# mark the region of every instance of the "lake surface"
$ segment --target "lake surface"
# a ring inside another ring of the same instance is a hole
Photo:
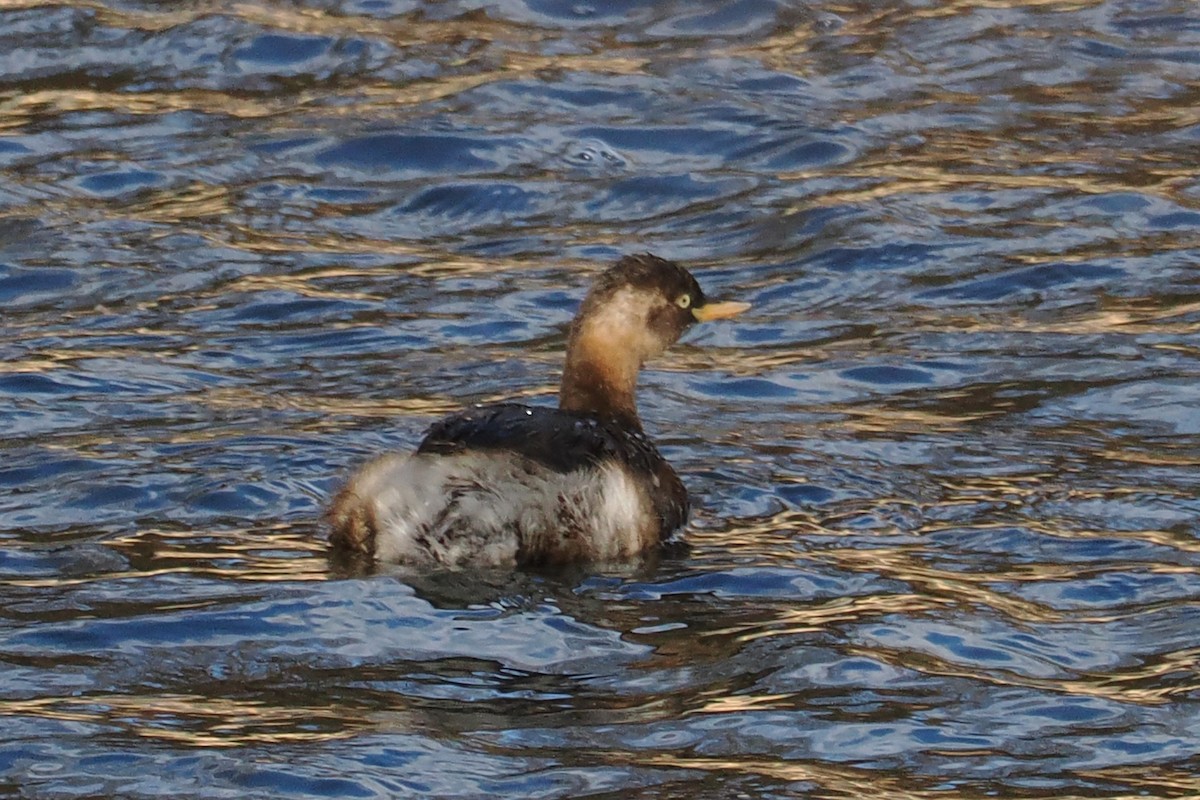
[[[0,34],[0,794],[32,798],[289,798],[1180,797],[1200,794],[1200,21],[1192,0],[585,2],[80,2],[3,4]],[[328,559],[319,512],[348,469],[377,451],[413,447],[431,421],[463,404],[515,397],[552,404],[568,320],[592,276],[623,254],[643,250],[686,262],[712,294],[755,304],[739,321],[699,326],[642,377],[641,413],[695,498],[688,548],[637,564],[548,572],[426,574],[353,570]]]

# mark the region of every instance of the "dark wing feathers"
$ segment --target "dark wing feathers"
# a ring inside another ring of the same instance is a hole
[[[661,458],[651,443],[641,433],[633,433],[591,417],[548,408],[511,404],[476,406],[434,424],[418,448],[418,453],[452,454],[475,450],[503,450],[517,453],[552,470],[566,472],[597,465],[607,460],[626,461],[634,468],[651,469]]]

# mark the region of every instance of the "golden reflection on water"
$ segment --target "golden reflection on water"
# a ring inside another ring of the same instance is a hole
[[[1003,796],[1003,781],[998,777],[995,786],[985,781],[972,781],[973,789],[947,788],[943,778],[918,776],[902,772],[860,768],[815,760],[807,761],[742,757],[709,757],[679,753],[658,753],[649,755],[635,751],[608,751],[594,754],[602,763],[623,764],[632,763],[645,766],[741,775],[757,775],[780,781],[817,784],[821,797],[840,798],[859,798],[878,797],[899,800],[981,800]],[[1124,767],[1081,771],[1077,774],[1122,785],[1129,784],[1148,790],[1194,792],[1200,788],[1200,780],[1193,773],[1151,766],[1137,765],[1137,778],[1131,778],[1132,768]],[[942,754],[950,758],[992,758],[997,753],[986,749],[956,749]],[[1053,795],[1060,800],[1083,800],[1100,795],[1060,793]],[[1134,800],[1145,795],[1104,793],[1103,797],[1113,800]]]
[[[1093,769],[1079,769],[1075,772],[1082,777],[1089,778],[1100,781],[1108,781],[1140,788],[1146,793],[1129,796],[1140,798],[1153,796],[1148,793],[1155,790],[1172,792],[1169,796],[1192,797],[1200,796],[1200,778],[1195,771],[1185,770],[1149,763],[1140,763],[1136,767],[1118,766]]]
[[[938,394],[944,404],[959,407],[960,413],[952,414],[929,409],[868,407],[837,404],[828,404],[823,411],[845,415],[836,425],[842,430],[857,433],[884,434],[909,433],[922,434],[954,432],[973,422],[1009,412],[1004,408],[988,408],[966,413],[961,404],[955,402],[956,396],[965,397],[969,394],[947,391]]]
[[[184,187],[173,187],[170,191],[151,193],[149,198],[125,206],[128,216],[147,222],[165,222],[170,223],[227,216],[233,212],[235,207],[233,200],[235,196],[233,187],[193,182]]]
[[[131,349],[114,347],[92,349],[74,346],[64,350],[47,349],[30,356],[26,356],[18,360],[0,361],[0,373],[41,373],[73,368],[80,362],[92,359],[109,359],[128,358]],[[146,336],[165,337],[171,334],[161,330],[136,329],[130,328],[129,332]],[[89,335],[99,338],[109,335],[106,331],[92,332],[72,332],[72,336],[83,340]],[[174,355],[181,351],[165,348],[156,352],[160,355]]]
[[[252,528],[222,530],[205,536],[203,531],[191,530],[178,531],[144,528],[132,533],[115,536],[107,541],[111,546],[130,555],[152,570],[193,572],[250,581],[317,581],[329,579],[325,542],[310,529],[280,522]],[[142,569],[137,574],[148,574]]]
[[[299,234],[283,231],[261,232],[249,226],[229,223],[221,229],[229,234],[226,238],[217,237],[211,231],[197,232],[217,244],[257,253],[304,253],[393,256],[404,260],[402,267],[404,273],[429,278],[480,275],[494,276],[499,265],[496,259],[478,258],[462,253],[450,251],[435,243],[400,239],[378,239],[341,233],[317,233]],[[398,268],[394,264],[383,267],[344,267],[346,276],[387,276]],[[556,257],[553,265],[585,274],[596,268],[594,263]],[[503,263],[505,271],[546,265],[507,258]],[[300,273],[287,276],[293,280],[311,279],[311,274]],[[260,279],[267,281],[280,276],[262,275]],[[529,227],[522,230],[534,232],[535,228]]]
[[[1200,313],[1200,301],[1175,303],[1161,307],[1159,298],[1123,297],[1104,297],[1104,308],[1082,310],[1066,319],[1050,321],[1012,314],[1001,320],[978,319],[962,322],[962,329],[980,333],[1097,334],[1113,334],[1142,335],[1150,333],[1191,335],[1200,331],[1200,322],[1173,321],[1180,317],[1187,317]],[[947,327],[944,321],[930,319],[919,322],[919,330],[937,330]]]
[[[1096,457],[1121,462],[1170,467],[1195,467],[1200,466],[1200,457],[1190,448],[1185,445],[1181,448],[1183,455],[1175,455],[1162,449],[1152,451],[1129,449],[1119,449],[1108,447],[1096,452]],[[1172,545],[1186,547],[1190,542],[1182,541],[1177,545]],[[1200,547],[1200,541],[1193,544]]]
[[[0,130],[24,128],[32,121],[50,116],[78,112],[123,110],[127,114],[158,115],[180,111],[193,111],[249,119],[274,116],[293,109],[297,101],[256,97],[243,99],[218,90],[185,89],[166,92],[118,92],[73,88],[68,90],[43,89],[20,93],[0,100]]]
[[[913,669],[929,675],[959,678],[999,686],[1019,687],[1063,694],[1098,698],[1115,702],[1151,706],[1165,705],[1181,697],[1189,697],[1200,689],[1200,674],[1196,671],[1200,663],[1196,650],[1190,649],[1162,655],[1155,663],[1116,668],[1110,673],[1086,674],[1078,678],[1041,678],[992,667],[985,672],[977,667],[967,667],[926,653],[875,647],[850,651],[906,669]],[[1162,686],[1163,678],[1172,677],[1171,685]]]
[[[1129,191],[1131,183],[1116,176],[1032,174],[1018,174],[1009,170],[1048,165],[1032,158],[1027,164],[986,171],[974,168],[970,171],[955,171],[949,168],[936,156],[928,156],[932,163],[924,164],[911,160],[904,164],[881,162],[839,169],[836,173],[842,177],[878,181],[869,187],[826,191],[817,198],[805,198],[788,209],[792,212],[818,207],[834,207],[915,194],[941,194],[969,186],[992,190],[1022,189],[1068,191],[1073,193],[1101,195]],[[1137,185],[1138,191],[1145,194],[1157,194],[1165,199],[1174,199],[1178,189],[1185,188],[1193,176],[1182,170],[1159,170],[1156,185]],[[779,178],[788,181],[809,181],[829,174],[826,169],[780,173]],[[1195,247],[1172,237],[1171,241],[1180,249]],[[973,151],[978,145],[972,144],[963,148]],[[1053,224],[1069,225],[1068,220]]]
[[[37,587],[60,587],[133,578],[141,580],[154,576],[170,574],[182,574],[213,577],[242,582],[283,582],[324,581],[330,578],[326,543],[312,528],[276,523],[271,526],[224,530],[207,534],[198,530],[175,531],[163,529],[146,528],[106,538],[105,545],[125,555],[130,561],[130,569],[106,571],[98,575],[76,577],[57,575],[51,577],[9,578],[0,580],[0,586]]]
[[[145,694],[135,695],[99,694],[82,697],[57,697],[20,700],[0,700],[0,715],[28,716],[100,726],[104,730],[117,728],[143,738],[201,748],[330,741],[353,737],[358,726],[343,710],[320,706],[281,705],[277,698],[262,701],[234,699],[220,696],[177,694]]]
[[[703,637],[731,636],[744,643],[764,638],[820,632],[833,625],[860,622],[866,619],[897,613],[912,614],[952,606],[953,600],[912,594],[893,594],[834,598],[823,602],[806,604],[802,607],[775,607],[771,616],[704,632]]]
[[[829,762],[768,759],[757,757],[710,757],[671,753],[645,754],[636,752],[620,751],[600,755],[608,763],[632,763],[654,767],[761,776],[775,780],[797,783],[813,783],[829,794],[820,796],[844,798],[884,797],[899,800],[933,800],[937,798],[974,798],[995,797],[992,793],[979,792],[978,794],[913,788],[922,781],[912,776],[837,765]],[[985,751],[980,755],[995,755]],[[956,755],[970,755],[957,751]]]
[[[935,5],[913,8],[906,8],[904,13],[919,18],[931,18],[966,15],[973,13],[980,9],[1035,9],[1046,12],[1065,13],[1101,7],[1106,0],[948,0]]]

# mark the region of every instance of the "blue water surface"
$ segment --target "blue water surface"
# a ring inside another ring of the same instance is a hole
[[[981,3],[581,2],[65,3],[0,8],[0,794],[31,798],[277,798],[1188,797],[1200,793],[1200,176],[1200,23],[1187,0]],[[376,451],[413,447],[430,421],[464,404],[512,397],[552,404],[567,325],[590,279],[620,255],[643,250],[687,263],[710,293],[755,304],[739,321],[698,327],[641,378],[641,414],[694,495],[687,546],[639,563],[543,572],[418,573],[345,564],[327,555],[320,511],[346,471]]]

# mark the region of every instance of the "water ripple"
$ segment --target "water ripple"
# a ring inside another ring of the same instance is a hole
[[[317,6],[15,3],[0,14],[0,494],[0,791],[24,796],[369,797],[1182,797],[1196,794],[1200,545],[1198,364],[1200,183],[1195,176],[1200,30],[1183,0],[906,4],[605,4],[540,0],[484,6],[350,1]],[[423,574],[331,560],[317,517],[344,470],[384,448],[411,448],[431,420],[464,404],[516,397],[551,403],[568,322],[588,279],[620,253],[646,249],[689,262],[710,294],[753,302],[743,321],[696,331],[642,376],[642,415],[691,490],[696,512],[684,546],[638,563],[549,572]]]

